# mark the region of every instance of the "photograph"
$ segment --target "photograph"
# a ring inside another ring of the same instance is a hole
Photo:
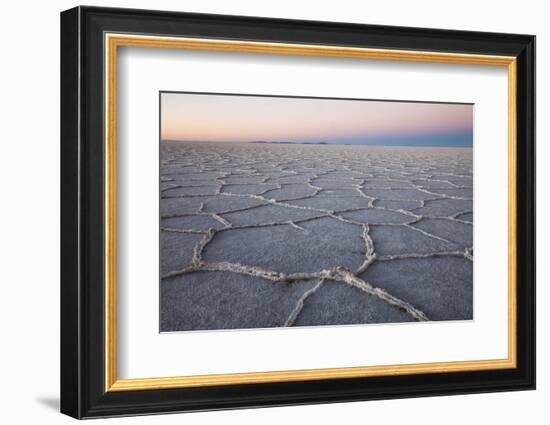
[[[232,330],[290,327],[360,325],[388,323],[473,320],[473,215],[473,104],[418,101],[160,91],[159,100],[160,297],[159,302],[160,332]]]

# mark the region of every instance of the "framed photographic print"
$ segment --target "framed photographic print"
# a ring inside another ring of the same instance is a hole
[[[61,367],[61,412],[79,418],[530,389],[535,387],[535,329],[534,36],[120,9],[78,7],[61,13],[61,192],[62,196]]]

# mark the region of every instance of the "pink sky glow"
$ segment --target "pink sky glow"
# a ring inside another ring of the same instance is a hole
[[[316,142],[375,137],[461,133],[472,133],[473,119],[473,106],[464,104],[449,104],[351,100],[217,95],[178,93],[161,93],[161,139],[166,140],[182,140],[236,142],[261,140],[272,141],[307,141]]]

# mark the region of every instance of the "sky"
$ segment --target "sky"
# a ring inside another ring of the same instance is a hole
[[[473,106],[469,104],[456,104],[330,99],[182,93],[161,93],[161,139],[167,140],[218,142],[250,142],[254,141],[310,143],[384,145],[395,146],[454,146],[471,147],[473,140]]]

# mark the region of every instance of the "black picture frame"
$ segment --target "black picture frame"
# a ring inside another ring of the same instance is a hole
[[[535,36],[526,35],[443,30],[322,22],[123,9],[77,7],[61,13],[61,412],[76,418],[82,418],[320,403],[535,389]],[[517,259],[517,367],[512,369],[301,381],[129,391],[105,392],[104,255],[104,183],[105,173],[103,137],[104,133],[104,36],[105,32],[150,34],[159,35],[356,47],[515,56],[517,64]]]

